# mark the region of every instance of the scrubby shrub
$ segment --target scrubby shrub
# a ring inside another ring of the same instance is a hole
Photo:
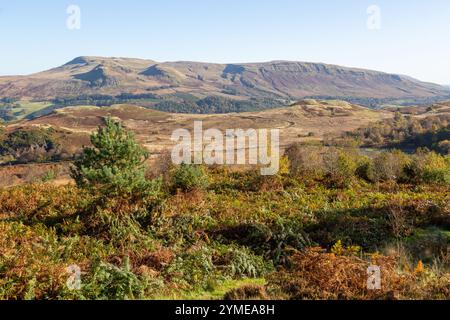
[[[348,256],[358,256],[361,252],[361,247],[357,246],[345,246],[343,245],[341,240],[338,241],[338,242],[333,245],[331,249],[331,253],[341,256],[347,255]]]
[[[358,160],[357,164],[356,173],[355,171],[356,176],[368,182],[373,182],[375,179],[374,175],[375,173],[373,160],[371,158],[367,157],[360,157]]]
[[[240,245],[250,247],[256,254],[264,256],[267,259],[273,261],[274,265],[282,265],[288,262],[289,258],[294,251],[300,250],[310,245],[309,239],[303,228],[303,223],[294,219],[284,219],[280,218],[268,225],[257,223],[246,223],[221,229],[215,233],[223,237],[228,241],[232,241]]]
[[[342,150],[330,150],[324,157],[324,165],[326,178],[325,182],[331,186],[341,188],[348,187],[355,175],[356,170],[357,166],[354,158],[348,153]]]
[[[405,166],[407,166],[409,162],[409,158],[405,154],[400,151],[391,151],[389,152],[383,152],[376,156],[373,161],[373,171],[372,175],[374,181],[396,181],[402,179]]]
[[[407,177],[411,182],[418,183],[438,184],[445,185],[450,185],[450,157],[448,156],[444,157],[434,152],[430,152],[426,150],[419,150],[414,156],[412,161],[406,169]]]
[[[177,190],[181,190],[185,192],[192,191],[198,189],[203,189],[207,188],[209,184],[209,180],[204,168],[198,165],[191,165],[182,163],[179,167],[175,169],[172,175],[172,185],[173,189]]]
[[[396,204],[390,204],[387,210],[387,216],[389,225],[392,231],[393,236],[395,236],[397,240],[402,238],[406,236],[409,236],[413,229],[413,222],[411,216],[413,213],[411,209],[409,210],[400,205]]]
[[[56,171],[51,170],[49,171],[47,171],[42,177],[41,179],[43,183],[48,182],[55,180],[55,179],[57,175],[55,172]]]
[[[445,140],[440,142],[439,142],[437,147],[439,151],[440,152],[445,155],[449,155],[450,153],[450,140]]]
[[[305,227],[306,231],[313,241],[317,243],[323,247],[330,248],[340,240],[346,246],[356,245],[366,250],[376,250],[378,246],[389,240],[393,235],[392,229],[386,217],[386,211],[383,209],[370,211],[366,210],[343,211],[325,211],[317,214],[316,219],[318,220]]]
[[[323,152],[322,148],[318,147],[295,144],[286,151],[286,155],[289,160],[290,166],[289,170],[292,174],[300,176],[304,178],[316,178],[320,177],[323,173]]]
[[[378,154],[372,158],[368,157],[359,157],[357,161],[356,176],[369,182],[380,182],[393,181],[395,182],[404,181],[405,177],[405,169],[410,162],[410,158],[402,152],[397,150],[392,151],[385,151]]]
[[[430,263],[437,257],[441,257],[446,255],[449,251],[450,241],[450,235],[448,235],[443,231],[436,228],[430,228],[425,230],[417,229],[412,235],[406,239],[405,244],[406,248],[410,253],[414,259]]]

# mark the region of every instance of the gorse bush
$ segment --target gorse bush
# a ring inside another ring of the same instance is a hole
[[[388,241],[393,237],[392,231],[386,217],[383,216],[384,210],[363,210],[338,210],[319,212],[315,215],[317,220],[305,227],[306,231],[314,242],[325,248],[330,248],[339,241],[342,241],[344,245],[349,246],[354,245],[359,246],[368,251],[377,249],[377,247]]]
[[[411,235],[407,237],[404,243],[409,253],[415,260],[430,263],[437,259],[448,258],[447,255],[450,254],[448,247],[450,243],[450,235],[438,228],[434,227],[426,229],[416,229]]]
[[[268,260],[272,261],[274,265],[282,265],[288,262],[288,258],[295,250],[301,250],[310,245],[309,237],[304,232],[302,223],[293,219],[287,219],[280,218],[270,223],[260,224],[262,223],[246,223],[228,227],[224,227],[216,233],[228,241],[251,248],[257,255],[261,255]]]
[[[357,177],[364,180],[368,182],[373,182],[375,179],[375,172],[373,160],[370,157],[364,156],[358,159],[356,168],[355,173]]]

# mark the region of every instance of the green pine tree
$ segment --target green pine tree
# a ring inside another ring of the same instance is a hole
[[[82,155],[75,163],[72,169],[71,175],[75,180],[78,186],[96,193],[110,197],[114,197],[118,196],[125,197],[138,194],[143,195],[148,191],[150,184],[145,177],[145,169],[144,162],[148,159],[149,155],[147,151],[136,142],[132,133],[126,131],[120,123],[115,121],[109,117],[105,119],[105,127],[101,128],[91,136],[91,142],[93,146],[84,148]]]
[[[139,239],[142,235],[142,229],[141,220],[150,217],[154,206],[158,204],[160,195],[161,179],[147,180],[145,176],[145,162],[149,156],[148,152],[136,142],[132,133],[126,131],[121,124],[108,117],[105,121],[105,126],[101,128],[91,136],[92,147],[84,148],[82,155],[74,164],[71,174],[79,187],[89,191],[94,197],[93,201],[87,206],[82,216],[86,231],[117,243],[126,243]]]

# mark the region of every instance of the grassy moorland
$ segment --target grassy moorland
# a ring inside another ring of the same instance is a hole
[[[4,121],[8,122],[19,121],[25,119],[29,117],[33,117],[33,115],[38,113],[43,110],[44,110],[52,105],[50,102],[43,102],[21,101],[15,101],[13,100],[8,102],[0,101],[0,122]]]
[[[350,148],[293,145],[285,154],[278,176],[262,177],[256,169],[240,170],[224,167],[179,166],[175,167],[160,165],[149,168],[144,165],[148,153],[118,124],[109,119],[107,126],[92,136],[92,147],[86,148],[73,165],[71,175],[76,183],[60,186],[45,182],[0,189],[0,299],[394,299],[450,299],[450,263],[448,249],[450,241],[450,157],[421,149],[411,156],[398,151],[381,152],[369,158]],[[367,289],[367,269],[371,264],[381,267],[382,289],[373,291]],[[80,267],[81,289],[70,291],[68,266]]]

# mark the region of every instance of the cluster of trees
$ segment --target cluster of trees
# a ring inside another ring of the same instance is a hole
[[[332,187],[347,187],[356,179],[361,179],[370,183],[391,182],[414,184],[429,183],[450,186],[450,156],[442,156],[435,152],[419,148],[415,154],[409,155],[398,150],[386,151],[381,152],[371,157],[359,154],[355,149],[348,149],[328,147],[316,147],[295,145],[286,151],[290,160],[291,172],[306,178],[312,178]]]
[[[0,104],[0,123],[1,121],[8,122],[13,120],[16,118],[12,111],[12,108],[8,106],[1,106]]]
[[[54,111],[68,106],[91,105],[100,107],[126,103],[139,105],[145,107],[166,112],[179,113],[206,114],[242,112],[255,111],[279,107],[282,103],[278,100],[269,98],[244,100],[235,100],[217,96],[211,96],[201,99],[197,99],[196,97],[160,96],[151,93],[141,94],[132,94],[124,93],[116,96],[108,95],[82,95],[75,97],[61,97],[53,99],[50,106],[35,112],[27,116],[28,120],[47,115]],[[16,119],[11,110],[16,102],[12,99],[4,99],[0,101],[0,118],[7,122]]]
[[[53,129],[31,128],[25,128],[6,133],[5,131],[0,130],[0,157],[5,159],[3,160],[7,162],[23,163],[36,162],[42,162],[59,160],[60,151],[60,146],[55,137]]]
[[[185,101],[181,102],[172,100],[164,100],[152,106],[148,106],[156,110],[173,113],[197,113],[197,111],[198,107],[196,103],[191,101]]]
[[[240,112],[247,112],[268,109],[280,107],[281,103],[277,100],[268,98],[262,99],[238,100],[229,99],[218,96],[208,96],[208,97],[195,101],[183,99],[182,101],[165,100],[151,107],[154,109],[167,112],[180,113],[209,114],[216,114]]]
[[[17,102],[17,100],[12,98],[3,98],[1,99],[0,100],[0,122],[4,121],[7,122],[14,120],[16,117],[13,111],[13,109],[20,106]]]
[[[408,149],[427,148],[445,154],[450,150],[450,115],[430,116],[423,118],[415,118],[410,116],[406,116],[400,113],[396,113],[396,116],[392,119],[382,121],[364,128],[346,134],[347,137],[353,138],[360,142],[363,147],[382,147]]]
[[[367,107],[373,109],[378,109],[384,106],[389,105],[405,106],[418,105],[430,105],[438,102],[445,101],[450,99],[450,95],[445,95],[447,96],[443,96],[420,98],[414,98],[414,97],[406,99],[384,98],[378,98],[345,96],[311,96],[305,97],[305,99],[328,100],[342,100],[351,103]]]
[[[98,94],[94,95],[82,95],[75,97],[56,98],[52,102],[54,105],[63,107],[64,106],[89,105],[100,106],[110,106],[116,104],[128,103],[137,100],[143,100],[160,99],[155,94],[149,93],[143,94],[139,94],[121,93],[123,94],[113,96],[111,95],[102,95]]]
[[[195,97],[189,99],[181,97],[158,96],[154,94],[129,94],[125,93],[116,96],[104,95],[84,95],[72,98],[58,98],[53,100],[53,107],[59,108],[67,106],[85,105],[106,106],[110,106],[115,104],[130,103],[137,103],[161,111],[177,113],[193,113],[200,114],[223,113],[242,112],[260,110],[270,108],[279,107],[281,102],[268,98],[262,99],[240,100],[235,100],[217,96],[209,96],[205,98],[196,100]]]

